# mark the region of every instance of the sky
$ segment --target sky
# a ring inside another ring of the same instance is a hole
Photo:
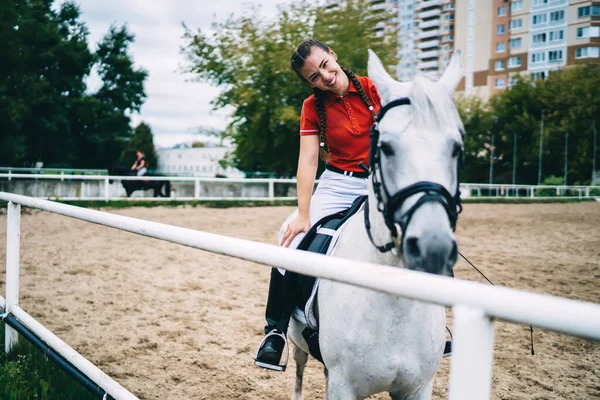
[[[219,94],[220,88],[204,83],[190,81],[191,76],[180,72],[186,64],[185,56],[180,53],[180,47],[184,42],[181,37],[184,32],[182,22],[194,31],[198,28],[207,31],[215,20],[221,21],[232,13],[240,15],[243,9],[251,4],[260,5],[262,15],[269,20],[277,16],[277,5],[289,3],[293,0],[256,0],[243,2],[236,0],[77,0],[82,12],[82,19],[86,24],[90,32],[88,40],[92,51],[96,50],[96,45],[108,31],[112,22],[121,25],[126,23],[130,32],[135,34],[135,41],[129,48],[136,67],[143,67],[149,74],[145,84],[147,98],[139,115],[134,113],[131,120],[134,127],[141,121],[150,125],[154,133],[154,143],[157,148],[170,147],[180,143],[189,143],[195,140],[206,140],[194,133],[201,127],[223,129],[228,122],[228,114],[226,110],[213,111],[209,102]],[[102,82],[94,72],[87,81],[89,91],[96,91]]]

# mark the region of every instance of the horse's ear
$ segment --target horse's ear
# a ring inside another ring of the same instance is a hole
[[[368,49],[368,75],[375,85],[383,101],[388,102],[391,100],[390,95],[391,90],[395,83],[397,83],[387,72],[377,55],[370,49]]]
[[[438,82],[445,86],[450,94],[454,93],[455,90],[463,76],[463,71],[461,59],[461,50],[456,50],[453,54],[449,63],[444,73]]]

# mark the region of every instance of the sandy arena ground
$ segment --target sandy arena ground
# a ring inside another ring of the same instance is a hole
[[[262,266],[35,210],[25,210],[22,218],[21,271],[21,306],[107,373],[142,399],[290,399],[295,375],[293,361],[286,373],[269,372],[252,366],[255,349],[262,337],[263,315],[270,269]],[[460,250],[499,285],[600,303],[600,203],[556,205],[467,205],[459,220],[457,235]],[[517,400],[580,399],[600,398],[600,345],[540,330],[535,331],[535,357],[529,354],[529,333],[527,327],[498,322],[496,333],[492,398]],[[275,244],[279,224],[293,209],[289,207],[211,209],[199,207],[160,208],[123,209],[109,212],[246,239]],[[311,359],[305,377],[306,399],[324,399],[324,380],[319,363]],[[434,399],[446,399],[449,362],[446,358],[435,380]],[[457,278],[483,281],[462,259],[455,268]],[[0,214],[0,259],[5,260],[6,210]],[[5,290],[4,260],[0,269],[0,292]],[[390,399],[382,394],[372,398]]]

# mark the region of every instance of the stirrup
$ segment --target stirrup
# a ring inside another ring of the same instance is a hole
[[[288,363],[289,357],[289,348],[287,339],[285,334],[281,333],[274,329],[266,335],[260,344],[257,350],[254,365],[264,368],[283,372],[285,371]],[[258,354],[266,341],[270,336],[277,336],[281,337],[284,341],[284,345],[283,352],[285,353],[285,357],[282,363],[277,365],[264,363],[257,360]]]
[[[445,358],[450,357],[452,354],[452,341],[447,341],[446,340],[444,349],[443,358]]]

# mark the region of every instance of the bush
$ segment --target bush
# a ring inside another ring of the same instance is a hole
[[[0,399],[21,400],[35,399],[44,400],[96,399],[89,391],[80,385],[71,377],[47,359],[41,352],[22,337],[19,338],[19,343],[10,355],[6,354],[3,348],[5,327],[4,323],[0,323],[0,359]]]
[[[558,186],[563,185],[564,180],[562,177],[558,177],[553,175],[549,175],[551,176],[546,177],[542,183],[542,185],[547,185]],[[547,188],[542,189],[535,189],[535,196],[544,197],[557,197],[555,189]]]

